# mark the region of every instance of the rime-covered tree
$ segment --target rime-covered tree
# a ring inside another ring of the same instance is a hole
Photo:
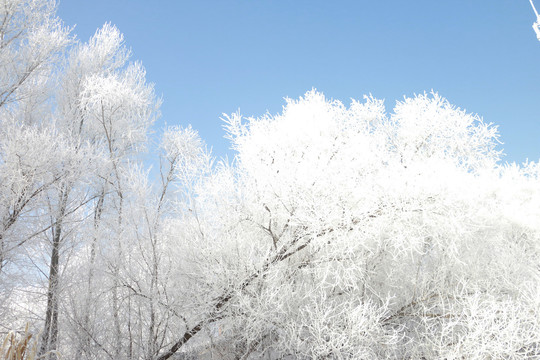
[[[55,15],[56,5],[54,1],[7,0],[1,5],[0,50],[0,220],[0,285],[2,289],[2,327],[21,327],[24,321],[31,321],[36,329],[44,322],[40,353],[59,348],[58,331],[63,328],[67,339],[78,339],[71,344],[77,354],[95,358],[95,354],[87,353],[88,344],[95,335],[94,329],[105,329],[115,351],[121,351],[121,313],[128,312],[121,308],[118,281],[123,237],[124,197],[130,197],[124,191],[131,167],[136,166],[138,153],[144,149],[149,128],[158,113],[159,101],[155,98],[152,86],[146,83],[144,68],[138,63],[129,63],[129,53],[118,30],[107,23],[88,43],[81,43],[69,37],[69,32]],[[107,306],[101,310],[109,311],[113,324],[111,328],[96,326],[91,315],[96,295],[107,293]],[[80,260],[86,252],[87,257],[72,274],[66,275],[70,259]],[[82,283],[86,297],[73,298],[66,290],[77,288]],[[99,288],[95,286],[95,268],[102,266]]]
[[[18,280],[26,271],[21,263],[30,251],[28,247],[32,241],[50,229],[50,224],[44,224],[40,220],[44,212],[42,205],[48,191],[59,183],[61,176],[56,171],[62,159],[69,159],[64,140],[49,123],[54,122],[50,101],[56,65],[69,41],[68,32],[55,15],[54,4],[48,1],[5,0],[0,7],[0,276],[0,317],[7,322],[18,319],[10,299],[22,297]]]
[[[540,169],[537,163],[501,164],[497,129],[434,94],[416,96],[397,103],[391,114],[386,112],[383,102],[369,97],[346,106],[313,90],[298,100],[288,100],[281,114],[246,119],[237,114],[225,117],[225,127],[236,157],[215,164],[195,130],[173,126],[164,130],[156,146],[148,146],[150,128],[159,111],[159,103],[140,63],[132,62],[120,31],[107,23],[87,42],[76,41],[55,15],[55,2],[46,0],[4,0],[0,10],[0,328],[16,328],[30,321],[35,332],[42,328],[40,354],[56,349],[67,359],[164,359],[197,346],[210,347],[223,358],[369,359],[380,358],[534,358],[540,355]],[[152,172],[140,158],[144,150],[155,147],[156,171]]]
[[[112,353],[121,351],[122,327],[119,285],[120,260],[124,249],[123,241],[125,229],[125,198],[130,197],[124,189],[127,185],[129,168],[137,163],[136,157],[140,150],[144,149],[149,128],[155,118],[159,104],[155,97],[152,86],[145,83],[145,71],[139,63],[128,63],[129,53],[123,42],[123,35],[113,26],[106,24],[87,43],[77,44],[68,56],[58,96],[58,126],[67,138],[74,139],[74,152],[80,151],[80,145],[90,147],[94,155],[94,169],[87,168],[81,180],[87,195],[94,200],[87,209],[92,223],[87,227],[91,240],[86,243],[87,256],[85,290],[81,305],[74,301],[81,308],[72,308],[71,319],[74,327],[75,342],[79,344],[76,356],[94,356],[88,349],[96,346],[97,330],[101,329],[106,338],[114,344]],[[108,305],[100,304],[101,310],[109,308],[114,327],[107,328],[95,323],[97,298],[106,286],[111,294]],[[96,268],[101,268],[101,275],[107,273],[112,276],[100,277],[100,288],[95,288]],[[97,259],[98,252],[102,254],[102,259]]]
[[[226,127],[237,155],[232,164],[223,164],[198,183],[188,215],[165,231],[175,242],[178,260],[176,276],[185,309],[186,327],[170,350],[159,357],[164,360],[201,333],[218,329],[214,342],[227,355],[235,358],[292,356],[299,359],[448,358],[529,358],[540,355],[540,290],[539,165],[500,165],[496,128],[453,106],[436,94],[420,95],[397,103],[392,114],[387,114],[382,102],[369,97],[363,102],[353,101],[349,108],[312,90],[298,100],[288,100],[282,114],[245,119],[236,114],[226,117]]]

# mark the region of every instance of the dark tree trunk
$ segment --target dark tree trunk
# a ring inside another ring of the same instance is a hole
[[[58,305],[60,249],[62,238],[62,220],[65,215],[68,195],[67,190],[62,190],[60,198],[60,207],[58,216],[53,231],[52,249],[49,270],[49,285],[47,295],[47,303],[45,323],[41,340],[41,344],[39,353],[41,357],[46,353],[52,350],[56,350],[56,346],[58,337]]]

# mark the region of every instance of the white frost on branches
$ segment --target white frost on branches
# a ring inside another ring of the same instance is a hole
[[[500,166],[497,128],[455,107],[435,93],[419,95],[397,103],[392,114],[387,114],[381,101],[369,97],[348,107],[313,90],[298,100],[288,100],[282,114],[243,119],[238,113],[225,118],[227,131],[238,154],[233,165],[222,165],[198,187],[195,199],[197,213],[165,231],[178,241],[178,280],[186,294],[186,307],[193,308],[191,322],[219,323],[227,351],[238,356],[294,356],[298,358],[472,358],[526,358],[540,354],[540,325],[538,293],[540,286],[540,241],[539,214],[540,186],[537,164]]]
[[[222,358],[361,359],[531,359],[540,357],[540,167],[537,163],[501,164],[497,127],[454,106],[436,93],[422,94],[399,101],[389,113],[382,101],[368,96],[347,106],[312,89],[299,99],[287,99],[281,114],[244,118],[238,113],[224,116],[226,135],[236,153],[234,160],[215,162],[201,138],[191,126],[165,128],[155,154],[159,159],[157,182],[141,158],[160,104],[140,62],[129,63],[130,54],[118,29],[107,23],[85,44],[73,39],[55,15],[55,2],[44,0],[2,0],[0,8],[0,328],[22,327],[29,320],[35,330],[42,328],[40,353],[58,349],[66,359],[167,359],[198,344]]]

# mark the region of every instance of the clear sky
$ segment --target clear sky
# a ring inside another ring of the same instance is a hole
[[[233,154],[223,136],[221,114],[239,111],[246,117],[281,112],[284,97],[297,98],[314,87],[329,97],[348,103],[369,93],[384,100],[389,111],[398,99],[433,89],[455,105],[482,116],[486,122],[498,123],[507,161],[540,160],[540,45],[531,26],[536,18],[528,0],[346,0],[60,0],[58,14],[68,26],[76,25],[75,34],[85,42],[105,21],[117,25],[133,53],[133,60],[140,60],[146,68],[148,81],[155,83],[156,92],[163,97],[162,117],[157,125],[191,124],[218,156]],[[534,2],[540,8],[540,0]]]

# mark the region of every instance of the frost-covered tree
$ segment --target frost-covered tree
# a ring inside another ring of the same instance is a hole
[[[22,297],[19,279],[25,276],[25,268],[22,262],[33,249],[28,248],[32,241],[50,229],[50,224],[41,223],[41,216],[47,211],[42,206],[48,191],[59,183],[61,176],[53,169],[58,169],[62,160],[70,157],[64,146],[66,141],[48,124],[53,121],[50,99],[56,65],[69,41],[68,32],[55,15],[54,4],[48,1],[5,0],[0,7],[0,230],[0,317],[8,323],[12,320],[17,320],[17,305],[8,300]]]
[[[124,268],[120,275],[120,283],[129,304],[127,318],[131,330],[127,332],[125,338],[129,340],[125,352],[129,358],[137,358],[154,359],[164,348],[168,347],[173,338],[183,329],[185,322],[184,315],[181,311],[182,299],[176,296],[178,283],[174,277],[174,269],[178,261],[171,249],[176,247],[175,243],[168,242],[162,230],[170,220],[182,216],[183,209],[181,201],[185,198],[195,177],[209,168],[210,159],[197,133],[190,128],[170,127],[164,131],[160,148],[160,165],[159,180],[157,184],[149,183],[146,173],[137,170],[131,174],[129,210],[126,218],[128,222],[126,234],[130,239],[130,249],[123,260]]]
[[[63,353],[96,358],[88,349],[101,325],[94,324],[95,298],[107,293],[107,305],[100,310],[109,311],[113,324],[106,334],[116,352],[121,350],[122,327],[119,276],[125,217],[124,199],[131,168],[137,164],[137,156],[145,147],[149,128],[158,113],[159,103],[154,94],[152,86],[146,83],[144,68],[138,63],[129,63],[129,53],[118,30],[107,23],[88,43],[81,43],[69,37],[69,32],[55,15],[56,2],[45,0],[6,0],[0,7],[0,185],[0,284],[2,291],[0,324],[3,328],[22,327],[25,321],[31,321],[34,328],[39,328],[44,320],[40,349],[41,354],[62,347]],[[80,267],[69,267],[69,259],[77,260]],[[63,344],[58,337],[59,329],[65,330]],[[94,285],[96,276],[101,276],[99,286]],[[79,289],[76,298],[69,290]],[[67,339],[74,341],[66,348]],[[96,270],[100,265],[102,271],[97,275]],[[70,268],[75,274],[66,274]]]
[[[389,114],[381,101],[368,97],[347,107],[312,90],[298,100],[288,100],[281,114],[246,119],[237,114],[225,117],[225,128],[236,154],[234,160],[215,164],[195,130],[173,126],[163,131],[156,153],[156,176],[143,164],[140,154],[148,148],[149,132],[160,105],[140,63],[132,62],[120,31],[107,23],[86,43],[74,39],[56,16],[53,0],[4,0],[0,10],[0,328],[22,328],[27,321],[40,336],[40,353],[57,350],[67,359],[165,359],[198,346],[208,347],[222,358],[370,359],[379,358],[473,358],[534,358],[540,356],[540,169],[537,163],[501,165],[497,129],[434,94],[416,96],[397,103]]]
[[[59,113],[58,127],[64,132],[66,137],[74,140],[73,152],[78,152],[84,147],[90,147],[94,155],[93,169],[87,166],[82,184],[93,201],[88,209],[92,224],[86,230],[90,232],[91,241],[84,243],[88,251],[85,297],[72,303],[80,308],[72,308],[71,321],[75,327],[74,334],[79,347],[76,356],[80,358],[88,352],[97,336],[98,324],[93,324],[97,303],[95,298],[107,285],[112,295],[109,303],[113,325],[113,335],[106,331],[107,337],[114,342],[116,351],[121,351],[122,331],[119,286],[118,281],[123,249],[122,240],[125,229],[125,206],[127,174],[134,158],[145,145],[149,128],[156,116],[159,103],[155,98],[153,87],[145,83],[145,71],[139,63],[128,63],[129,52],[123,43],[123,37],[116,27],[106,24],[86,44],[78,44],[70,52],[61,82],[60,91],[58,95]],[[113,276],[100,277],[101,289],[94,289],[96,267]],[[110,252],[98,263],[97,254]]]
[[[223,163],[209,176],[199,179],[189,210],[181,220],[172,221],[164,232],[175,243],[177,296],[181,297],[186,326],[171,348],[158,359],[166,359],[204,333],[211,333],[216,349],[233,358],[255,357],[312,359],[435,358],[531,358],[540,355],[540,206],[539,165],[500,165],[496,128],[453,106],[436,94],[416,96],[397,103],[392,114],[387,114],[381,101],[368,97],[363,102],[353,101],[349,108],[312,90],[298,100],[288,100],[282,114],[244,119],[238,113],[226,117],[226,128],[237,156],[231,164]]]
[[[54,69],[54,63],[68,42],[67,32],[60,24],[54,13],[54,7],[47,1],[5,0],[0,9],[0,195],[0,275],[7,264],[13,260],[11,254],[28,239],[29,234],[22,229],[13,230],[22,218],[26,216],[31,205],[43,192],[46,188],[57,180],[51,176],[49,170],[61,151],[62,138],[55,144],[52,140],[56,135],[40,124],[51,119],[48,103],[50,83],[50,78]]]

